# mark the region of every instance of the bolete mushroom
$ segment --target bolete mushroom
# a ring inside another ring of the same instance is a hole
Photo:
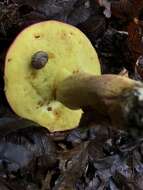
[[[143,101],[143,84],[127,78],[115,75],[101,75],[100,66],[96,52],[87,37],[77,28],[68,24],[56,21],[45,21],[29,26],[19,34],[9,49],[6,57],[5,68],[5,91],[7,99],[13,110],[20,116],[34,121],[47,128],[51,131],[62,131],[76,127],[80,120],[82,113],[82,107],[91,106],[100,112],[107,112],[108,115],[111,116],[111,120],[116,121],[129,115],[138,102]]]

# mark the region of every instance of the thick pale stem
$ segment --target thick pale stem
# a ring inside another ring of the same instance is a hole
[[[69,77],[60,83],[57,90],[56,95],[57,100],[61,102],[68,107],[72,109],[76,109],[83,108],[89,106],[95,109],[99,113],[108,114],[112,121],[120,123],[122,123],[123,120],[128,122],[133,120],[136,124],[137,122],[141,124],[143,123],[143,117],[141,117],[141,113],[138,113],[138,115],[133,115],[134,111],[138,109],[143,101],[143,84],[135,81],[128,78],[115,75],[108,75],[96,76],[90,75],[83,73],[85,74],[76,74]],[[143,112],[143,107],[142,110]]]
[[[58,87],[56,95],[57,99],[68,107],[74,109],[78,109],[87,106],[91,106],[95,108],[96,108],[99,103],[110,104],[114,104],[114,102],[119,103],[115,101],[118,100],[125,92],[130,91],[139,86],[141,86],[141,83],[135,81],[122,76],[114,75],[108,75],[96,76],[85,74],[76,74],[69,77],[60,83]]]

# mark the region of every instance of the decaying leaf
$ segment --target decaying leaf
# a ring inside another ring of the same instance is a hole
[[[25,179],[30,178],[28,182],[38,184],[44,177],[48,170],[55,166],[56,162],[57,162],[56,153],[56,148],[54,143],[49,136],[47,130],[43,128],[31,126],[31,127],[27,125],[28,126],[24,129],[17,129],[17,126],[15,130],[16,131],[12,131],[7,134],[3,135],[3,138],[1,135],[0,142],[0,178],[1,178],[5,180],[6,178],[8,183],[17,184],[21,184],[22,181],[28,181]],[[22,178],[24,179],[20,182],[15,182],[15,179],[19,180],[17,179]],[[5,125],[3,122],[3,124],[9,131],[9,127],[6,122]],[[14,123],[11,124],[14,125]],[[26,188],[26,183],[25,186]]]
[[[117,1],[112,1],[111,6],[111,14],[114,16],[124,19],[128,20],[132,20],[134,17],[138,17],[140,12],[143,7],[143,1],[141,0],[121,0]]]

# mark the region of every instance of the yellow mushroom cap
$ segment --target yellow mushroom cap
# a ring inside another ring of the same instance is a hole
[[[72,110],[67,108],[60,102],[56,101],[55,96],[56,89],[59,83],[67,77],[77,73],[84,72],[96,75],[100,75],[100,66],[96,52],[87,37],[77,28],[68,24],[56,21],[44,21],[30,26],[23,30],[16,38],[10,47],[7,54],[5,64],[5,91],[8,102],[16,114],[24,118],[26,118],[38,123],[52,131],[62,131],[74,128],[78,125],[82,114],[82,110]],[[39,51],[47,52],[48,60],[46,65],[40,69],[36,69],[32,67],[31,62],[32,56]]]

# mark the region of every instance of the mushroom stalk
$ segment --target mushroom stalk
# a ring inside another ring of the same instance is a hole
[[[112,122],[116,125],[124,126],[122,124],[135,125],[141,126],[143,123],[143,113],[142,115],[143,107],[143,84],[128,78],[116,75],[109,75],[95,76],[87,74],[76,74],[67,78],[59,84],[56,94],[56,99],[71,109],[76,109],[83,108],[87,106],[94,108],[98,113],[103,113],[109,116]]]

